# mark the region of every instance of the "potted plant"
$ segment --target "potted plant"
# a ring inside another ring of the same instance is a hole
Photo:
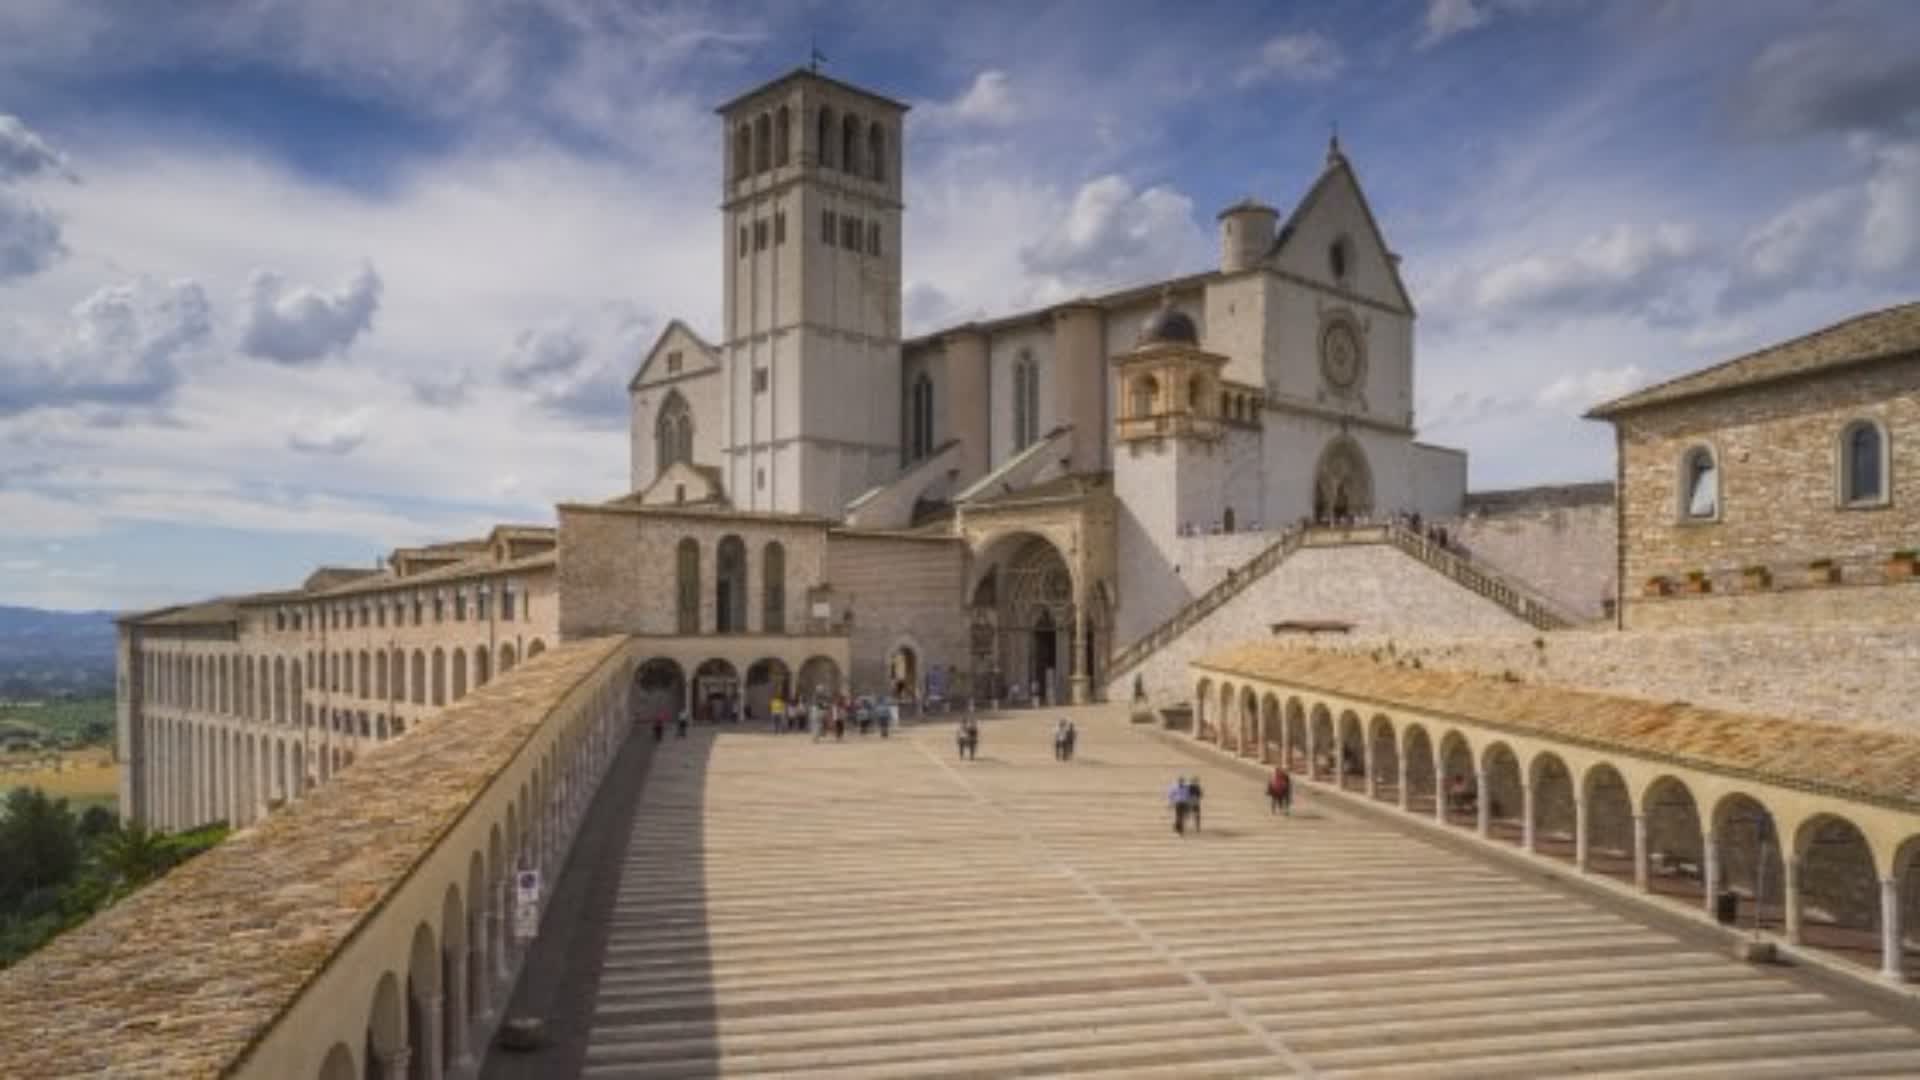
[[[1894,580],[1908,580],[1916,577],[1916,562],[1920,560],[1920,552],[1910,548],[1895,551],[1886,565],[1887,578]]]
[[[1655,576],[1648,579],[1643,586],[1643,596],[1652,597],[1663,597],[1671,594],[1671,582],[1665,576]]]
[[[1772,579],[1770,570],[1765,565],[1750,565],[1742,569],[1743,583],[1748,590],[1755,591],[1763,591],[1771,587]]]
[[[1704,570],[1692,570],[1687,573],[1685,588],[1687,592],[1695,594],[1703,594],[1712,592],[1712,581]]]
[[[1839,568],[1831,558],[1822,558],[1811,561],[1808,565],[1808,576],[1809,584],[1819,585],[1834,584],[1840,580]]]

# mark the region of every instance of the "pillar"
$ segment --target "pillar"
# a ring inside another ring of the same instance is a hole
[[[1576,789],[1575,794],[1575,865],[1578,872],[1585,873],[1589,869],[1588,803],[1586,793]]]
[[[1881,880],[1881,895],[1882,977],[1897,983],[1905,981],[1900,899],[1898,878],[1890,877]]]
[[[441,1035],[444,1001],[443,994],[425,995],[420,1001],[421,1019],[420,1029],[417,1034],[419,1045],[412,1048],[412,1053],[419,1055],[421,1063],[420,1074],[424,1080],[442,1080],[445,1074],[442,1058],[443,1044]]]
[[[1069,665],[1071,702],[1076,705],[1087,704],[1090,700],[1090,675],[1084,668],[1087,629],[1086,624],[1086,602],[1075,604],[1074,620],[1071,629],[1071,656]]]
[[[467,998],[470,948],[451,950],[448,967],[449,980],[444,996],[454,1019],[448,1032],[448,1060],[444,1063],[446,1072],[461,1075],[470,1072],[474,1063],[468,1052],[469,1036]]]
[[[374,1056],[378,1074],[382,1080],[408,1080],[409,1065],[411,1056],[408,1048],[402,1047],[391,1051],[383,1052],[375,1051]]]
[[[1448,824],[1447,816],[1448,794],[1443,771],[1436,750],[1435,763],[1435,784],[1434,817],[1435,821],[1442,825]]]
[[[467,957],[468,977],[473,987],[473,998],[470,1011],[484,1029],[490,1029],[492,1017],[492,986],[487,961],[487,946],[494,932],[493,921],[496,917],[491,911],[481,913],[471,930]],[[479,973],[477,979],[472,976],[473,972]]]
[[[1716,896],[1721,890],[1720,880],[1721,870],[1715,835],[1709,830],[1703,834],[1703,881],[1705,893],[1704,904],[1710,915],[1716,913]]]
[[[1476,807],[1477,811],[1476,830],[1481,837],[1490,837],[1491,809],[1491,802],[1486,773],[1484,768],[1476,768]]]
[[[1365,738],[1363,760],[1365,771],[1365,791],[1368,799],[1376,799],[1378,795],[1378,786],[1376,740],[1370,732],[1365,732]]]
[[[1529,780],[1522,783],[1522,797],[1523,823],[1522,846],[1525,851],[1532,852],[1536,850],[1535,799],[1536,784]]]
[[[1398,807],[1404,812],[1410,810],[1410,781],[1409,756],[1402,746],[1397,754],[1398,788]]]
[[[1309,780],[1317,780],[1317,754],[1315,725],[1310,714],[1304,725],[1306,742],[1307,776]]]
[[[1633,878],[1636,889],[1645,891],[1649,888],[1648,865],[1647,822],[1645,813],[1636,813],[1632,816],[1633,828]]]
[[[1801,903],[1799,884],[1800,857],[1796,851],[1783,859],[1784,883],[1783,891],[1784,927],[1787,940],[1797,945],[1802,942]]]

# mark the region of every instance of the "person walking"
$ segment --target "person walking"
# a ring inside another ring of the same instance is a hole
[[[1074,756],[1077,739],[1077,726],[1069,720],[1066,727],[1065,736],[1065,760],[1070,762]]]
[[[1195,832],[1202,831],[1202,805],[1203,792],[1198,775],[1187,780],[1187,799]]]
[[[1067,743],[1068,721],[1063,717],[1057,720],[1053,735],[1053,743],[1055,760],[1064,762],[1067,757]]]
[[[1184,777],[1177,777],[1168,792],[1167,799],[1173,809],[1174,815],[1173,827],[1176,834],[1184,836],[1186,821],[1189,805],[1187,783]]]
[[[679,738],[686,738],[690,722],[690,710],[684,707],[679,715],[676,726],[676,736]]]
[[[1270,801],[1270,813],[1277,813],[1290,816],[1290,806],[1291,786],[1290,777],[1284,767],[1277,766],[1267,788]]]

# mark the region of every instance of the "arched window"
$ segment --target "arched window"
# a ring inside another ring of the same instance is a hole
[[[766,544],[763,550],[763,633],[785,633],[785,558],[784,547],[777,540]]]
[[[677,599],[677,629],[680,634],[697,635],[700,631],[700,550],[697,541],[690,537],[680,540],[676,551]]]
[[[1888,496],[1887,441],[1880,427],[1870,420],[1855,420],[1843,429],[1840,441],[1840,490],[1842,504],[1852,506],[1869,506],[1885,504]]]
[[[1013,371],[1013,441],[1015,451],[1023,450],[1037,440],[1039,405],[1038,395],[1039,383],[1038,367],[1029,350],[1021,349]]]
[[[1131,413],[1136,418],[1146,418],[1155,414],[1158,391],[1157,379],[1150,375],[1143,375],[1135,380],[1132,387],[1131,402]]]
[[[735,135],[733,162],[733,178],[737,181],[746,179],[750,174],[752,161],[751,135],[749,125],[743,123],[738,126]]]
[[[775,167],[784,167],[790,163],[790,138],[791,120],[789,108],[782,106],[775,113],[773,139],[773,163]]]
[[[743,633],[747,631],[747,589],[748,583],[746,550],[743,540],[734,534],[722,538],[717,547],[715,593],[716,633]]]
[[[772,143],[771,118],[767,113],[761,113],[754,122],[754,168],[756,172],[766,171],[772,166]]]
[[[1683,459],[1681,474],[1682,515],[1689,520],[1713,520],[1719,516],[1720,501],[1717,464],[1711,449],[1703,446],[1690,449]]]
[[[832,166],[835,162],[833,152],[836,135],[833,111],[829,108],[824,106],[819,109],[816,136],[816,150],[818,157],[818,164],[823,167]]]
[[[858,175],[860,162],[859,147],[860,123],[858,117],[848,113],[842,120],[842,138],[840,162],[842,170]]]
[[[924,458],[930,454],[933,446],[933,388],[931,378],[922,372],[913,381],[909,389],[907,414],[908,424],[907,456],[909,461],[916,461]]]
[[[886,180],[886,170],[885,153],[886,143],[884,131],[878,121],[869,125],[867,147],[869,163],[868,175],[872,180],[881,181]]]
[[[676,463],[692,461],[693,419],[690,408],[683,397],[676,391],[671,393],[663,404],[656,421],[656,447],[657,473]]]

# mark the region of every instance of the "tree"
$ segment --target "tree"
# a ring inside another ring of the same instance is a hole
[[[141,823],[134,822],[106,835],[100,842],[95,854],[101,869],[114,883],[117,890],[138,886],[163,872],[172,860],[162,834],[149,829]]]
[[[65,799],[52,799],[40,788],[16,788],[6,796],[4,817],[0,817],[0,902],[10,906],[26,893],[67,883],[78,869],[81,850],[74,817]]]
[[[78,824],[79,835],[84,842],[112,833],[118,826],[118,817],[104,806],[96,805],[88,807],[81,815]]]

